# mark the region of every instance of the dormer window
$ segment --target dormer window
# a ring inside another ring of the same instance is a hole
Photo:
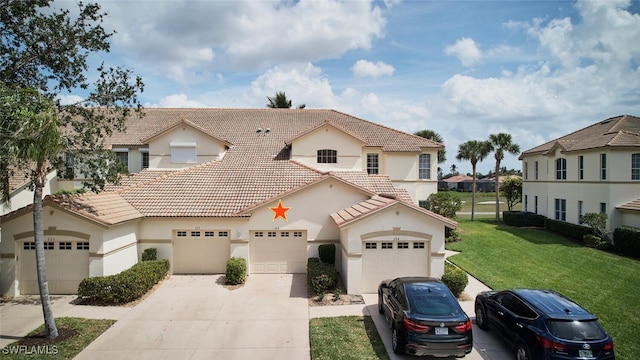
[[[317,150],[317,163],[337,163],[337,151],[335,150],[327,149]]]

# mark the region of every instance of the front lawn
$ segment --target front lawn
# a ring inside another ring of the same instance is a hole
[[[310,337],[311,359],[315,360],[352,359],[389,359],[383,343],[377,331],[373,320],[368,316],[341,316],[343,317],[319,318],[310,319]]]
[[[493,289],[521,288],[527,287],[553,289],[577,302],[600,318],[603,325],[614,339],[617,360],[636,360],[640,355],[640,344],[637,340],[637,331],[640,327],[640,261],[583,246],[544,230],[517,228],[497,224],[491,220],[479,220],[473,221],[458,219],[461,242],[447,244],[447,248],[461,253],[449,258],[453,262]]]
[[[44,324],[27,335],[23,339],[8,345],[0,350],[3,359],[68,359],[72,359],[91,343],[94,340],[115,323],[115,320],[102,320],[75,318],[56,318],[56,325],[60,334],[56,339],[48,340],[44,337]]]

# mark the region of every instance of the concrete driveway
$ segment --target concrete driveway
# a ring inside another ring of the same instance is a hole
[[[221,286],[212,286],[221,276],[202,276],[174,275],[146,299],[135,307],[78,355],[76,359],[274,359],[309,359],[309,320],[306,281],[304,275],[279,274],[275,275],[251,275],[244,286],[231,291]]]

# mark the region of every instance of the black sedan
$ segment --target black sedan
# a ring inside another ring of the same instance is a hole
[[[534,289],[520,289],[496,292],[492,291],[479,293],[475,300],[476,324],[482,329],[492,328],[514,348],[517,360],[588,359],[608,360],[615,359],[613,341],[600,324],[595,316],[574,302],[554,291]]]
[[[473,343],[471,322],[447,286],[438,279],[425,277],[404,277],[391,280],[382,281],[378,290],[378,308],[380,313],[384,315],[392,330],[392,346],[395,353],[407,353],[413,355],[423,356],[427,355],[441,357],[462,357],[471,352]]]

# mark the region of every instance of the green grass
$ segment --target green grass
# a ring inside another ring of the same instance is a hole
[[[640,327],[640,261],[583,246],[544,230],[515,228],[485,220],[474,221],[458,218],[461,242],[447,244],[447,248],[462,252],[449,259],[490,287],[496,290],[527,287],[551,289],[559,292],[577,302],[597,316],[615,341],[616,359],[621,360],[635,360],[640,358],[640,344],[637,340],[637,332]]]
[[[495,192],[476,192],[476,202],[475,211],[476,213],[483,212],[491,212],[495,213]],[[456,195],[460,197],[463,202],[460,212],[471,212],[472,192],[452,192]],[[502,196],[500,198],[501,203],[500,206],[500,213],[507,210],[506,198]],[[514,206],[514,211],[520,211],[522,208],[522,204],[520,203]],[[492,202],[489,204],[481,204],[485,202]]]
[[[62,317],[64,318],[56,318],[56,325],[62,337],[63,329],[70,329],[75,330],[75,334],[67,339],[60,341],[56,338],[53,343],[43,339],[44,329],[44,325],[29,333],[25,339],[13,343],[0,350],[3,359],[72,359],[100,335],[115,323],[115,320],[102,320]],[[21,348],[20,345],[27,346]]]
[[[310,337],[311,359],[316,360],[328,360],[339,359],[343,360],[356,359],[389,359],[383,343],[377,331],[373,320],[368,316],[342,316],[344,317],[316,318],[310,320]]]

